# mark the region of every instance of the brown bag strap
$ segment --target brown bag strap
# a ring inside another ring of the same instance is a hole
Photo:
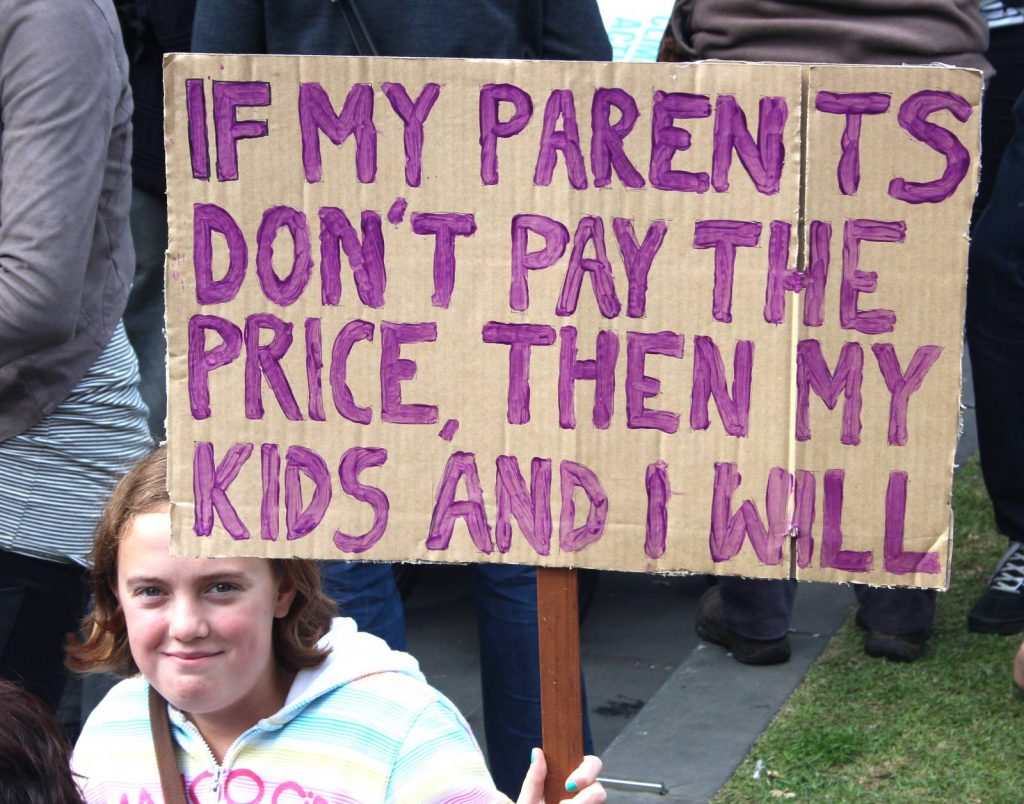
[[[163,796],[166,804],[188,804],[187,795],[176,761],[166,701],[154,687],[149,687],[149,712],[151,729]]]

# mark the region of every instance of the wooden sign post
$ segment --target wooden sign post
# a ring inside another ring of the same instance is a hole
[[[577,571],[573,569],[541,567],[537,571],[538,635],[539,640],[543,747],[547,763],[547,777],[545,785],[545,802],[557,802],[566,797],[565,780],[583,759],[582,701]]]

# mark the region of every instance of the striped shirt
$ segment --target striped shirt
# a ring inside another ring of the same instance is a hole
[[[136,357],[120,322],[107,346],[64,401],[51,414],[25,432],[0,442],[0,550],[42,559],[87,565],[87,555],[92,547],[94,531],[106,499],[120,475],[152,447],[146,419],[147,412],[138,391],[139,378]]]

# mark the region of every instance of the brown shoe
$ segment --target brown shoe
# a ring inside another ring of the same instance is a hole
[[[713,586],[706,591],[699,600],[696,618],[696,632],[704,641],[714,643],[727,649],[738,662],[753,665],[766,665],[779,664],[788,661],[791,655],[791,647],[787,636],[772,640],[757,640],[744,637],[727,628],[724,622],[724,617],[719,587]]]

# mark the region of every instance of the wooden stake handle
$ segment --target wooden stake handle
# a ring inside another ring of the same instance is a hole
[[[543,747],[547,763],[547,777],[545,785],[545,804],[554,804],[569,796],[564,787],[568,774],[579,765],[583,757],[582,714],[577,579],[577,570],[539,567],[537,572],[538,628],[540,667]]]

